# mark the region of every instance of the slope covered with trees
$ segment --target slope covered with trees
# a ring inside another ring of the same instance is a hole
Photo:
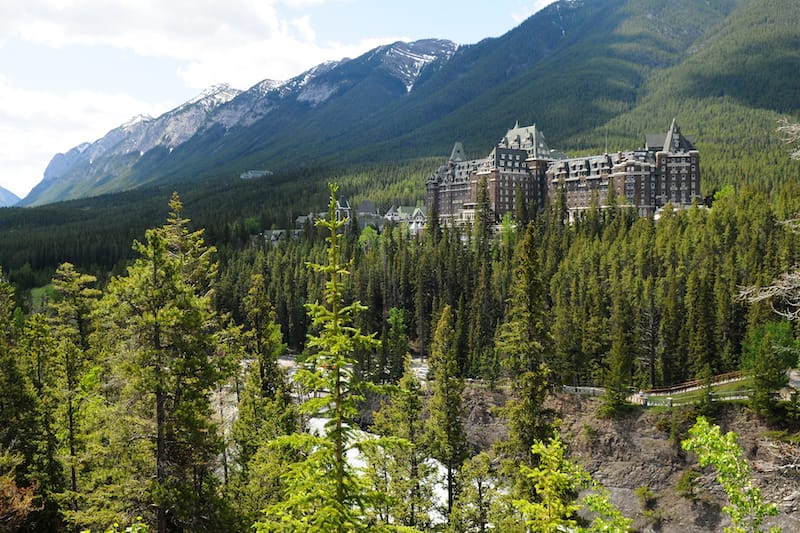
[[[559,458],[557,444],[541,445],[553,432],[553,414],[543,407],[548,393],[562,383],[606,386],[605,410],[609,417],[625,407],[627,391],[753,367],[762,359],[774,362],[765,372],[797,364],[795,358],[764,358],[778,348],[762,340],[783,337],[783,346],[796,342],[766,304],[736,300],[741,285],[765,284],[792,266],[798,254],[798,236],[778,223],[799,209],[797,184],[786,184],[772,194],[753,186],[718,194],[713,206],[665,212],[659,221],[635,217],[624,205],[593,209],[570,226],[561,200],[525,226],[507,218],[499,234],[492,235],[477,216],[475,227],[456,229],[430,224],[423,236],[411,238],[401,226],[361,230],[350,221],[337,221],[332,207],[325,226],[276,245],[229,248],[220,267],[201,230],[191,230],[180,200],[173,196],[166,225],[150,230],[134,246],[138,258],[105,284],[65,264],[57,270],[52,305],[29,314],[14,309],[13,288],[3,280],[3,385],[0,409],[5,470],[1,474],[15,493],[16,519],[27,530],[103,529],[112,522],[132,523],[137,515],[157,531],[248,530],[255,522],[262,530],[430,530],[446,523],[452,529],[500,524],[506,532],[541,522],[539,506],[549,487],[536,472],[570,467]],[[464,436],[465,378],[508,389],[509,401],[500,413],[507,421],[508,436],[489,449],[480,450]],[[754,380],[757,412],[794,417],[792,406],[775,400],[774,382]],[[288,393],[291,385],[276,362],[289,349],[301,365],[292,382],[296,394],[316,393],[297,411]],[[430,360],[431,377],[426,394],[404,368],[411,348]],[[386,399],[374,427],[381,439],[362,441],[355,425],[370,429],[366,399],[377,394]],[[431,458],[439,459],[447,497],[428,508],[424,495],[435,494]],[[226,397],[237,397],[239,418],[229,431],[217,412]],[[324,416],[326,434],[305,433],[308,416]],[[364,452],[367,466],[362,469],[345,460],[347,450]],[[563,520],[574,521],[570,499],[548,503],[565,508]],[[398,382],[400,387],[384,391],[378,386]],[[582,473],[570,486],[588,483]]]

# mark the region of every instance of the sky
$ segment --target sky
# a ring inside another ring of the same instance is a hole
[[[357,56],[381,44],[427,38],[442,38],[467,45],[504,34],[553,0],[402,0],[0,0],[0,185],[23,198],[42,179],[45,168],[53,156],[85,142],[93,142],[139,113],[156,117],[190,99],[212,85],[224,82],[243,91],[264,79],[287,80],[324,61]]]

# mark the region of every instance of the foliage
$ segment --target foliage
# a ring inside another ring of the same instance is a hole
[[[591,483],[591,476],[579,465],[566,459],[564,445],[556,434],[546,443],[538,441],[532,446],[532,452],[539,457],[539,465],[533,468],[523,466],[521,471],[533,481],[536,492],[536,500],[519,499],[514,501],[514,505],[524,514],[527,525],[533,530],[545,533],[561,531],[565,529],[584,530],[578,527],[577,513],[583,506],[596,515],[586,531],[595,532],[605,531],[622,532],[631,530],[632,521],[626,518],[610,503],[607,492]],[[578,501],[578,491],[591,486],[593,490]]]
[[[7,531],[16,531],[22,527],[30,513],[40,508],[35,502],[38,483],[25,487],[19,487],[16,482],[15,471],[22,461],[22,457],[13,455],[3,450],[0,454],[0,530]]]
[[[391,496],[386,514],[392,518],[393,523],[424,529],[430,527],[433,508],[433,484],[436,470],[429,459],[429,452],[425,444],[424,407],[421,384],[415,375],[409,355],[405,359],[405,370],[397,386],[390,390],[388,399],[375,414],[373,430],[381,435],[395,437],[387,441],[377,453],[367,454],[369,465],[382,461],[387,481],[386,494]]]
[[[429,365],[433,374],[431,395],[428,406],[427,432],[432,456],[442,462],[447,472],[447,503],[446,514],[450,516],[458,490],[456,474],[468,453],[467,443],[463,420],[463,404],[462,395],[465,387],[464,380],[458,376],[455,346],[455,335],[452,312],[449,306],[444,306],[434,334]]]
[[[112,371],[119,383],[119,401],[112,411],[127,420],[128,445],[124,439],[114,444],[132,451],[131,459],[139,464],[126,465],[139,487],[128,501],[129,511],[136,508],[138,498],[143,498],[156,508],[153,520],[160,532],[167,527],[209,527],[217,517],[214,469],[220,443],[211,415],[210,392],[226,373],[225,362],[217,353],[217,336],[224,328],[210,302],[217,266],[211,257],[215,250],[204,245],[201,231],[189,232],[179,199],[176,194],[171,201],[167,225],[147,231],[145,243],[135,242],[134,247],[141,256],[128,268],[127,275],[112,279],[99,308],[103,340],[113,355]],[[143,446],[139,431],[156,436],[152,446]],[[142,460],[141,453],[150,454],[149,460]]]
[[[265,508],[263,520],[254,524],[257,531],[375,531],[390,528],[370,523],[365,509],[381,500],[381,494],[369,493],[363,479],[348,460],[347,453],[360,447],[354,436],[358,402],[363,399],[359,385],[353,380],[352,368],[355,363],[354,355],[357,350],[378,348],[379,343],[372,334],[366,335],[352,325],[353,315],[366,309],[358,302],[343,306],[343,277],[349,273],[341,258],[342,230],[348,219],[337,220],[336,213],[337,186],[331,184],[328,216],[317,223],[329,231],[327,260],[325,264],[308,263],[309,268],[325,275],[324,304],[317,302],[306,305],[317,335],[309,335],[307,347],[310,352],[303,366],[296,371],[295,379],[307,391],[315,394],[298,407],[301,413],[324,421],[324,435],[296,434],[273,439],[274,446],[287,445],[295,448],[301,457],[300,461],[290,464],[284,478],[282,498]]]
[[[722,435],[719,426],[709,424],[705,417],[698,417],[696,424],[689,431],[690,437],[682,442],[683,449],[697,453],[699,464],[703,467],[711,466],[716,470],[717,480],[728,495],[729,504],[722,509],[731,517],[732,526],[724,529],[728,533],[752,533],[761,531],[760,526],[767,517],[776,515],[778,511],[776,505],[764,502],[759,489],[754,484],[750,476],[749,466],[742,456],[742,451],[736,442],[737,435],[732,431]],[[780,531],[777,527],[772,527],[770,533]]]

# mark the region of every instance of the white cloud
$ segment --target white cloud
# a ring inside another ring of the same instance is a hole
[[[0,185],[23,197],[37,183],[42,179],[44,170],[55,153],[66,151],[83,142],[92,141],[109,130],[123,123],[138,113],[161,114],[170,108],[169,104],[154,105],[123,94],[108,95],[90,91],[73,91],[62,94],[56,94],[51,92],[26,90],[10,85],[7,81],[0,79],[0,167]]]
[[[350,0],[171,0],[27,0],[23,2],[0,2],[0,46],[12,40],[59,48],[77,44],[110,46],[146,57],[171,58],[181,64],[176,73],[186,86],[197,91],[216,83],[225,82],[244,90],[266,78],[287,79],[326,60],[358,56],[388,39],[363,40],[353,43],[318,43],[313,19],[302,8],[334,1],[345,2]],[[76,91],[59,94],[57,87],[37,90],[21,90],[17,81],[0,79],[0,184],[18,194],[24,194],[41,180],[45,167],[55,153],[95,139],[137,114],[146,113],[156,116],[172,107],[152,104],[123,94],[102,94],[96,91]]]
[[[307,41],[316,41],[316,33],[311,26],[311,20],[310,16],[306,15],[306,16],[294,19],[291,21],[292,25],[298,32],[303,39]]]
[[[361,41],[344,46],[336,43],[317,43],[317,34],[309,15],[290,18],[281,13],[281,7],[299,8],[332,0],[230,0],[226,2],[187,0],[154,1],[62,0],[28,0],[20,6],[0,8],[0,43],[14,37],[30,42],[56,47],[73,44],[94,45],[108,45],[150,57],[170,57],[185,63],[178,74],[192,89],[202,89],[213,83],[227,82],[236,87],[244,89],[266,78],[287,79],[326,60],[359,55],[375,45],[386,43],[387,39]]]
[[[312,42],[293,39],[272,39],[247,44],[233,49],[218,50],[212,51],[202,57],[192,61],[179,70],[178,74],[188,86],[196,88],[206,87],[215,83],[225,82],[241,89],[246,89],[268,77],[277,80],[286,80],[302,72],[327,60],[356,57],[371,49],[392,39],[365,40],[354,44],[328,43],[324,48]],[[287,55],[287,48],[291,53]]]

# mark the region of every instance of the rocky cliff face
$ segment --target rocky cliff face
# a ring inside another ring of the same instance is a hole
[[[548,402],[562,420],[561,433],[573,459],[581,463],[597,481],[610,490],[612,500],[627,516],[635,518],[635,530],[643,532],[667,532],[708,533],[721,531],[731,523],[721,508],[727,504],[726,495],[716,481],[714,471],[700,468],[694,455],[685,453],[680,447],[680,441],[694,422],[694,414],[687,410],[638,409],[618,419],[602,419],[597,414],[601,403],[600,399],[569,395],[555,395]],[[767,523],[783,527],[783,532],[800,531],[800,446],[769,438],[771,427],[744,407],[735,405],[721,406],[713,421],[725,432],[734,431],[751,468],[751,472],[765,499],[778,505],[780,514]],[[492,407],[504,404],[503,394],[471,387],[466,396],[468,434],[473,445],[482,448],[503,437],[505,429],[492,413]],[[693,484],[686,481],[694,476]]]
[[[595,479],[611,490],[613,501],[629,516],[636,517],[636,527],[641,531],[717,532],[730,525],[728,517],[721,509],[727,504],[726,495],[716,481],[713,470],[700,468],[693,454],[688,454],[681,449],[680,440],[687,437],[686,432],[694,422],[694,414],[686,410],[637,410],[619,419],[605,420],[596,416],[600,400],[561,395],[553,401],[555,406],[564,416],[562,431],[569,439],[573,456],[587,468]],[[735,431],[752,473],[766,500],[778,504],[781,514],[768,523],[782,526],[783,531],[800,531],[800,470],[796,464],[800,451],[798,447],[768,439],[768,425],[741,405],[721,406],[713,421],[725,432]],[[687,479],[695,474],[691,492],[687,491]],[[647,490],[653,496],[646,501],[642,496]]]
[[[400,84],[409,93],[428,67],[445,64],[456,51],[458,45],[446,40],[429,39],[408,43],[401,42],[379,47],[358,58],[323,63],[288,81],[265,80],[243,92],[224,84],[211,87],[195,98],[159,117],[139,116],[111,131],[94,143],[85,143],[53,158],[45,171],[44,180],[22,201],[25,206],[133,188],[141,184],[127,178],[132,167],[151,151],[159,149],[170,152],[200,133],[206,133],[214,127],[222,127],[224,131],[253,126],[276,110],[297,109],[296,117],[301,116],[303,109],[315,108],[380,74]],[[383,90],[376,83],[366,92]]]
[[[217,108],[233,99],[241,92],[224,84],[211,87],[193,99],[156,118],[145,115],[140,115],[112,130],[93,143],[84,143],[64,153],[54,156],[44,173],[44,180],[33,189],[20,205],[34,205],[69,197],[85,196],[112,191],[103,188],[103,184],[109,182],[111,177],[124,176],[127,169],[146,153],[158,146],[170,150],[189,140],[201,127],[205,126],[211,113]],[[116,190],[133,187],[118,184]],[[68,191],[76,191],[71,196]]]

